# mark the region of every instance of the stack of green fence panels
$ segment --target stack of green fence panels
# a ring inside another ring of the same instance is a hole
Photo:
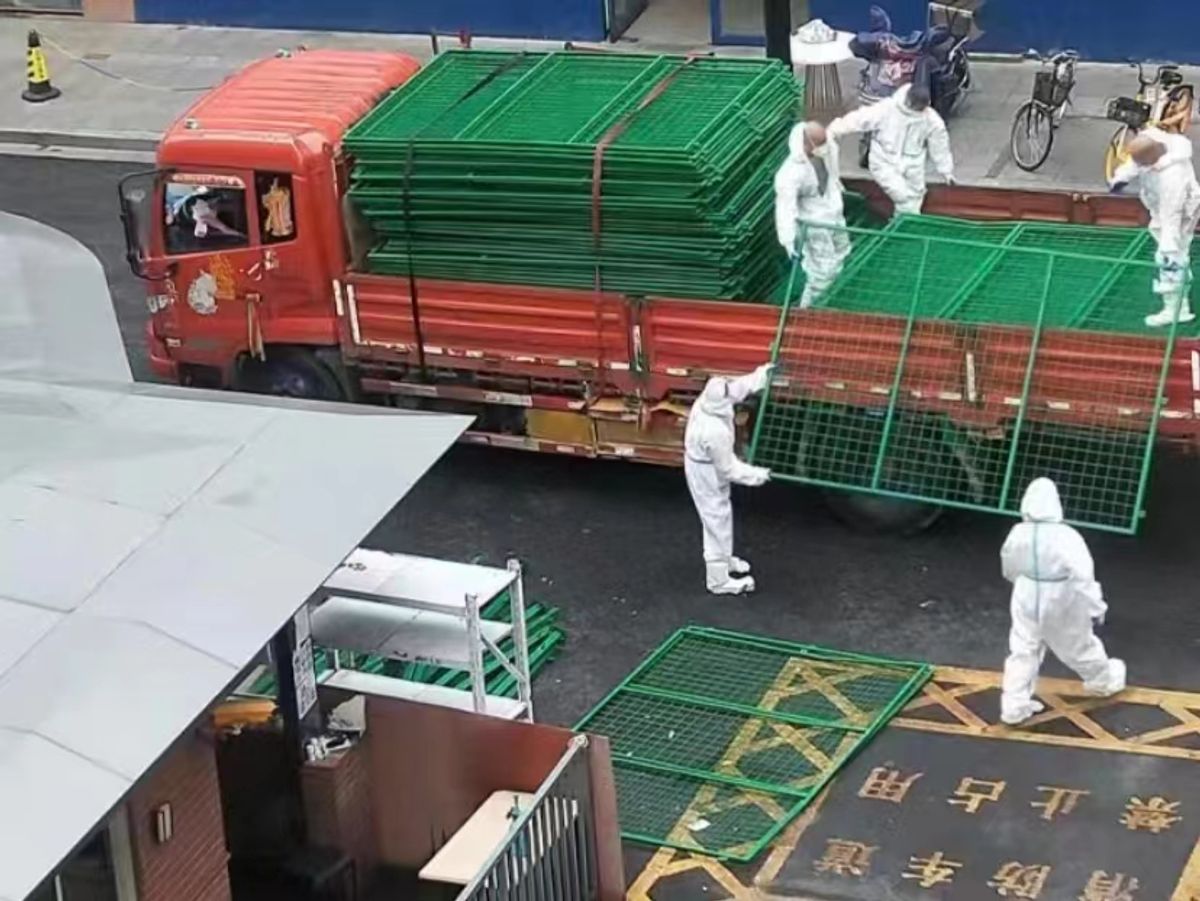
[[[774,245],[772,176],[785,154],[787,134],[799,115],[799,87],[789,70],[773,61],[573,52],[521,54],[462,51],[443,54],[349,131],[344,144],[353,158],[351,197],[377,235],[367,266],[375,273],[446,279],[603,289],[635,294],[734,299],[765,299],[779,280],[783,257]]]

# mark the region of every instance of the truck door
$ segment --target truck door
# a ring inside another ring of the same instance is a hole
[[[257,220],[257,240],[261,248],[262,270],[259,274],[263,296],[268,303],[263,308],[264,321],[278,340],[302,344],[332,344],[336,339],[329,278],[314,228],[314,217],[311,211],[311,185],[305,178],[284,172],[259,171],[254,174],[254,198]]]
[[[162,200],[163,248],[173,292],[169,313],[173,332],[195,351],[207,348],[224,355],[232,348],[249,346],[253,352],[256,337],[263,253],[256,235],[257,222],[252,207],[253,177],[250,173],[170,172],[165,175],[160,196]]]

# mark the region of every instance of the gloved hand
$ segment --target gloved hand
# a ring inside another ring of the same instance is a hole
[[[762,467],[754,467],[755,471],[752,475],[751,480],[747,483],[752,487],[758,487],[767,483],[770,479],[771,474],[769,469]]]
[[[755,373],[756,378],[764,385],[769,384],[774,373],[775,367],[773,363],[765,363],[756,368]]]
[[[1101,614],[1092,618],[1092,623],[1095,628],[1099,628],[1104,626],[1106,621],[1106,614]]]
[[[958,184],[958,180],[952,172],[944,177],[944,181],[947,186],[954,186]]]

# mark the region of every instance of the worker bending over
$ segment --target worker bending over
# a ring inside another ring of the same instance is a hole
[[[955,184],[954,165],[946,126],[940,115],[931,107],[928,89],[918,85],[904,85],[889,98],[874,105],[857,109],[831,123],[827,129],[829,138],[834,141],[848,134],[862,133],[871,135],[869,170],[882,190],[892,199],[896,215],[921,213],[926,191],[926,160],[931,159],[935,169],[947,184]]]
[[[1150,215],[1149,230],[1157,245],[1156,262],[1158,269],[1153,290],[1162,297],[1163,309],[1144,318],[1146,325],[1152,327],[1170,326],[1174,321],[1189,322],[1195,318],[1190,306],[1189,296],[1192,278],[1190,267],[1190,248],[1200,216],[1200,189],[1193,166],[1193,146],[1188,137],[1148,127],[1128,143],[1131,159],[1115,171],[1110,187],[1116,192],[1135,179],[1139,180],[1140,198]]]
[[[800,257],[806,281],[800,304],[801,309],[809,307],[829,288],[840,273],[851,246],[845,225],[838,145],[828,140],[825,128],[815,121],[795,125],[789,136],[788,156],[775,175],[775,217],[777,238],[791,259],[796,256],[799,231]]]
[[[1004,578],[1012,583],[1010,649],[1004,668],[1001,703],[1001,720],[1014,725],[1045,709],[1033,696],[1040,666],[1047,648],[1081,677],[1085,694],[1107,697],[1125,689],[1126,663],[1107,656],[1103,643],[1094,633],[1093,623],[1102,623],[1107,610],[1100,584],[1095,579],[1093,559],[1081,534],[1063,522],[1063,511],[1056,485],[1047,478],[1037,478],[1028,486],[1020,507],[1023,521],[1012,528],[1000,552]]]
[[[746,464],[735,455],[735,405],[764,389],[768,383],[771,367],[765,364],[750,374],[735,378],[711,377],[690,410],[684,438],[686,480],[703,528],[703,553],[706,569],[706,586],[711,593],[735,595],[753,591],[755,587],[748,563],[734,555],[731,483],[757,487],[768,481],[770,474],[767,469]]]

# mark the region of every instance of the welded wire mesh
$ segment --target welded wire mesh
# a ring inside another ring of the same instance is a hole
[[[676,632],[576,727],[610,737],[623,836],[633,841],[684,849],[740,861],[751,860],[807,806],[839,768],[907,702],[931,674],[928,666],[854,654],[707,628],[689,627]]]
[[[432,278],[606,289],[630,293],[755,300],[768,298],[782,277],[782,256],[774,246],[771,179],[785,151],[787,133],[798,115],[799,89],[787,68],[768,61],[596,53],[504,54],[445,53],[350,131],[344,142],[354,158],[350,195],[379,238],[367,261],[371,271]]]
[[[780,478],[1016,515],[1024,487],[1042,474],[1057,480],[1070,521],[1119,532],[1135,532],[1141,517],[1152,448],[1177,326],[1150,330],[1142,319],[1162,304],[1151,288],[1156,274],[1151,243],[1144,231],[1025,223],[977,224],[928,216],[899,219],[882,232],[851,231],[856,247],[839,278],[811,309],[787,308],[781,320],[775,381],[757,423],[751,458]]]

